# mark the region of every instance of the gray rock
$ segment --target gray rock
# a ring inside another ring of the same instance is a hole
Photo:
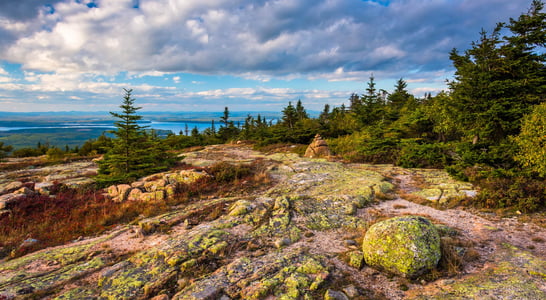
[[[49,196],[50,194],[51,189],[54,185],[53,183],[49,182],[42,182],[40,183],[36,183],[35,186],[35,191],[43,195]]]
[[[121,185],[117,185],[118,197],[117,195],[118,200],[122,202],[126,201],[129,194],[132,188],[130,185],[126,184],[119,184]]]
[[[15,181],[10,183],[5,186],[4,187],[4,188],[0,190],[0,193],[7,193],[12,192],[19,189],[25,185],[21,182],[19,181]]]
[[[324,300],[349,300],[349,298],[345,294],[341,292],[328,289],[325,294],[324,296]]]
[[[21,187],[21,188],[13,192],[13,194],[22,195],[30,195],[34,194],[34,191],[26,187]]]

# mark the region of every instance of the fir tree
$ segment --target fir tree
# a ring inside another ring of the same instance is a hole
[[[296,122],[298,118],[298,115],[296,109],[292,104],[290,101],[287,107],[283,109],[282,114],[283,112],[282,120],[283,124],[287,127],[291,129],[294,128]]]
[[[138,124],[142,117],[136,113],[142,108],[135,106],[135,100],[131,96],[132,90],[125,89],[125,95],[122,103],[119,107],[122,109],[122,113],[110,112],[111,115],[119,120],[114,122],[116,129],[110,132],[115,136],[112,140],[112,145],[99,163],[99,173],[101,176],[98,180],[106,183],[121,182],[126,182],[168,167],[171,162],[169,155],[162,147],[154,131],[150,137],[145,131],[146,127]]]

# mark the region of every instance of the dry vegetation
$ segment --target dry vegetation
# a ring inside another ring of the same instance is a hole
[[[171,210],[173,206],[181,205],[204,198],[213,196],[222,196],[239,195],[251,192],[268,184],[270,180],[265,172],[265,161],[256,161],[250,166],[237,166],[224,163],[219,163],[204,169],[211,176],[202,178],[191,184],[184,184],[180,185],[173,200],[145,202],[137,201],[115,202],[105,198],[102,190],[96,190],[93,185],[86,188],[72,189],[57,184],[52,191],[53,198],[39,194],[28,196],[9,207],[10,212],[0,216],[0,258],[5,256],[18,257],[27,253],[48,247],[62,244],[80,237],[101,233],[120,224],[125,224],[138,219],[157,215]],[[215,214],[222,214],[221,210]]]

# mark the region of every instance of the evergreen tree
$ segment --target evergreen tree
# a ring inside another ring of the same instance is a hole
[[[377,93],[377,89],[375,87],[375,80],[372,74],[368,83],[368,87],[366,89],[366,94],[361,96],[357,106],[351,107],[351,111],[355,113],[362,126],[374,125],[378,123],[384,119],[384,109],[383,100],[381,96]]]
[[[296,111],[297,119],[300,121],[306,119],[310,118],[309,117],[305,109],[302,104],[301,100],[298,100],[296,107]]]
[[[294,128],[295,125],[298,119],[298,114],[295,108],[292,104],[293,103],[289,102],[288,106],[283,109],[282,114],[283,112],[282,120],[282,124],[286,127],[290,128],[290,129]]]
[[[125,182],[160,170],[167,167],[171,163],[170,158],[166,151],[160,147],[157,137],[153,132],[151,138],[145,131],[146,127],[138,124],[138,121],[143,118],[136,112],[142,108],[135,106],[135,100],[131,96],[132,90],[125,89],[125,96],[120,106],[122,113],[110,112],[111,115],[119,120],[114,122],[116,129],[110,132],[116,137],[112,139],[112,145],[101,161],[99,161],[99,174],[103,175],[98,179],[106,183],[117,182]]]
[[[387,98],[388,104],[386,108],[388,120],[394,121],[400,118],[400,111],[413,96],[410,95],[407,90],[407,84],[401,77],[397,82],[394,92],[390,94]]]
[[[10,145],[4,145],[4,142],[0,142],[0,159],[2,159],[6,157],[8,153],[12,151],[13,149],[14,148]]]
[[[223,116],[219,119],[221,119],[221,123],[225,124],[224,125],[224,127],[229,127],[229,111],[228,107],[225,107],[223,114]]]
[[[460,124],[460,130],[467,136],[473,139],[474,143],[481,140],[488,144],[496,144],[511,135],[519,134],[521,118],[531,110],[532,106],[544,101],[546,94],[546,68],[545,64],[546,56],[542,53],[546,42],[546,16],[542,11],[544,4],[539,1],[534,1],[528,13],[521,16],[516,20],[512,19],[508,25],[499,23],[492,33],[481,32],[479,41],[472,43],[472,47],[461,55],[455,49],[451,52],[450,57],[456,69],[455,80],[450,83],[453,101],[450,105],[454,112],[455,123]],[[501,37],[501,32],[507,28],[512,35]]]

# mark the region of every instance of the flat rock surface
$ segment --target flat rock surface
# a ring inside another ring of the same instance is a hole
[[[85,238],[67,245],[45,249],[16,259],[0,262],[0,299],[148,299],[158,296],[162,299],[324,299],[326,294],[353,299],[546,299],[546,229],[533,223],[531,218],[502,218],[459,209],[440,210],[405,200],[419,197],[416,193],[430,188],[445,191],[471,191],[469,184],[453,181],[437,170],[409,170],[383,165],[345,164],[323,160],[305,159],[289,153],[266,155],[241,146],[210,146],[201,151],[185,154],[185,163],[207,166],[222,159],[234,163],[249,163],[257,159],[272,162],[267,172],[272,181],[270,188],[248,196],[193,201],[166,214],[139,222],[168,224],[169,230],[143,235],[138,224],[121,226],[102,236]],[[412,281],[387,275],[360,263],[362,259],[360,243],[367,228],[378,220],[405,214],[426,216],[434,223],[467,242],[461,251],[474,252],[474,259],[463,262],[461,273],[450,277],[441,275],[434,279]],[[197,217],[199,222],[189,227],[187,220]]]

